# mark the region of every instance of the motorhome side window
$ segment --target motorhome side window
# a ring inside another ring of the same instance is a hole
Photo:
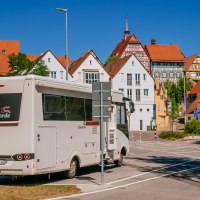
[[[116,104],[117,114],[116,112],[117,120],[117,129],[118,129],[124,133],[127,137],[128,139],[129,137],[127,122],[126,117],[126,112],[125,105],[123,104]]]
[[[87,99],[71,97],[62,96],[56,95],[44,94],[42,95],[43,105],[43,116],[44,120],[58,120],[77,121],[88,121],[92,120],[92,101],[91,99]]]
[[[117,124],[125,124],[126,123],[125,118],[126,117],[125,114],[125,109],[124,105],[117,105]]]

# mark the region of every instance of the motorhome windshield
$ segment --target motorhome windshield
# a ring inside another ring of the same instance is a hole
[[[20,112],[21,99],[22,95],[21,93],[2,93],[4,94],[0,94],[0,122],[5,121],[17,121],[19,120]]]

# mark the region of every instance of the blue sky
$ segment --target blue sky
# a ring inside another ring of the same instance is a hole
[[[28,54],[39,54],[50,49],[56,55],[65,55],[65,14],[61,12],[56,11],[55,8],[60,7],[68,9],[68,27],[69,55],[73,60],[78,58],[85,52],[91,48],[103,63],[118,43],[122,39],[125,26],[126,12],[128,15],[129,29],[141,41],[143,45],[150,43],[151,38],[155,38],[158,44],[177,44],[181,49],[185,56],[189,56],[196,53],[200,53],[200,34],[199,15],[200,1],[198,0],[115,0],[0,0],[0,15],[1,19],[0,32],[0,40],[20,40],[21,46],[21,52]]]

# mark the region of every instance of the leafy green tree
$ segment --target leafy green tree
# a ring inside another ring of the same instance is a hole
[[[119,57],[115,55],[111,55],[113,56],[108,57],[105,64],[107,64],[111,62],[119,59]]]
[[[179,103],[180,102],[183,100],[184,96],[184,78],[180,78],[178,82],[177,88],[178,92]],[[193,85],[189,80],[190,79],[186,79],[185,84],[185,88],[186,92],[192,89]]]
[[[42,76],[49,76],[50,71],[49,70],[47,66],[46,66],[44,61],[42,60],[38,60],[40,61],[36,62],[33,68],[29,73],[30,74],[32,74]]]
[[[167,95],[169,95],[170,97],[171,89],[171,84],[168,79],[165,83],[164,81],[164,86],[167,90]]]
[[[10,72],[8,74],[9,76],[22,75],[34,74],[35,75],[48,76],[50,72],[49,72],[48,68],[45,64],[44,61],[37,61],[33,62],[28,59],[26,55],[20,52],[20,53],[16,54],[18,55],[13,54],[9,55],[9,65],[11,68]]]
[[[179,116],[179,107],[176,102],[175,98],[172,98],[171,100],[172,104],[171,109],[168,113],[168,115],[172,121],[172,127],[171,125],[172,129],[172,133],[173,132],[173,128],[174,122]]]

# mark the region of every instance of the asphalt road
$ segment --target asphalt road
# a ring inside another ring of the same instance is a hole
[[[82,189],[82,194],[65,197],[56,199],[91,200],[100,200],[104,199],[117,200],[130,200],[134,199],[139,200],[186,200],[200,200],[200,141],[187,141],[169,142],[161,140],[155,142],[152,136],[148,135],[146,138],[143,134],[140,141],[140,137],[131,137],[130,146],[130,154],[124,161],[124,165],[119,168],[115,167],[106,169],[104,174],[105,180],[105,184],[101,186],[101,178],[100,167],[96,166],[82,169],[75,179],[63,179],[62,174],[53,175],[51,180],[47,180],[47,176],[34,177],[34,178],[27,177],[21,181],[25,184],[31,184],[35,183],[42,184],[75,184]],[[0,179],[0,184],[11,184],[10,180],[2,177]]]

